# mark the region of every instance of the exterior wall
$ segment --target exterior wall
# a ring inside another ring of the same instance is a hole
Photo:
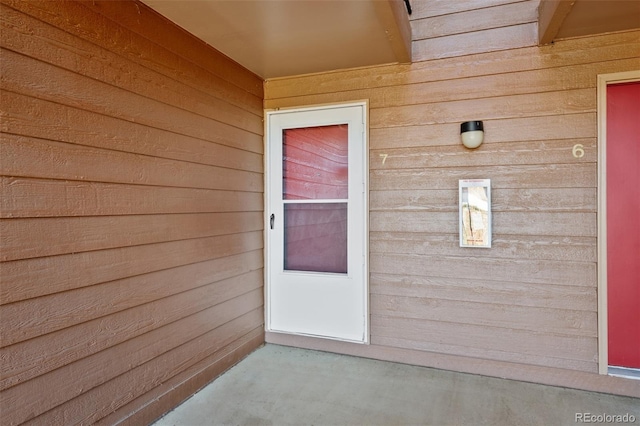
[[[362,346],[268,333],[267,341],[476,373],[630,395],[640,396],[640,382],[598,376],[596,216],[597,149],[596,92],[597,74],[640,69],[640,33],[636,31],[567,40],[537,48],[537,1],[452,1],[413,1],[413,63],[271,80],[265,83],[266,109],[370,99],[370,264],[371,346]],[[491,178],[493,207],[493,246],[490,250],[458,247],[458,179]],[[460,123],[469,120],[484,120],[485,144],[475,151],[466,150],[459,141]],[[584,145],[584,156],[577,158],[572,154],[575,144]]]
[[[167,411],[263,342],[263,101],[261,80],[137,2],[1,1],[2,48],[1,241],[2,246],[0,410],[3,424],[147,423]]]

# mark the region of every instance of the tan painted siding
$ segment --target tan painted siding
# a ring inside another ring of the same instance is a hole
[[[413,64],[386,66],[272,80],[265,82],[265,102],[267,109],[363,99],[370,99],[370,228],[371,346],[355,348],[349,345],[272,335],[267,340],[425,365],[640,396],[640,386],[597,377],[596,187],[597,175],[596,75],[640,68],[640,35],[637,31],[568,40],[537,48],[536,1],[413,1]],[[458,248],[458,179],[492,178],[493,218],[493,249]],[[468,120],[484,120],[485,144],[473,152],[460,144],[459,124]],[[575,159],[571,151],[576,143],[584,146],[585,156]],[[462,28],[460,22],[473,24]]]
[[[263,342],[263,169],[262,80],[136,2],[68,2],[3,0],[0,6],[2,115],[0,226],[1,246],[0,408],[3,424],[147,423],[167,411]]]

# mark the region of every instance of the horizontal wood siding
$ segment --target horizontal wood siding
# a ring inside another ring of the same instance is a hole
[[[538,48],[536,25],[538,1],[464,1],[426,0],[413,2],[413,64],[382,66],[265,81],[265,107],[277,108],[370,99],[370,268],[371,346],[361,347],[269,334],[268,340],[373,357],[480,373],[640,396],[640,385],[615,386],[616,379],[601,380],[597,375],[596,215],[597,149],[596,94],[597,74],[640,69],[640,32],[635,31],[566,40]],[[490,250],[458,247],[458,179],[488,178],[492,180],[493,246]],[[485,143],[475,151],[465,149],[458,138],[461,121],[484,120]],[[580,143],[585,155],[576,159],[572,148]]]
[[[142,424],[151,422],[263,343],[263,87],[260,79],[138,2],[67,1],[63,2],[2,0],[0,7],[1,102],[0,185],[0,279],[0,410],[3,424]]]

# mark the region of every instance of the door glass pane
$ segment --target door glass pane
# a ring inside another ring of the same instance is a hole
[[[348,124],[338,125],[324,126],[283,130],[283,200],[306,199],[348,199]]]
[[[284,205],[284,269],[289,270],[339,273],[347,273],[347,203],[298,203]]]

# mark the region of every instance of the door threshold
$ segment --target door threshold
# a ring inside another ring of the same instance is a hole
[[[625,378],[637,380],[640,380],[640,369],[622,367],[608,366],[608,375],[612,376]]]

